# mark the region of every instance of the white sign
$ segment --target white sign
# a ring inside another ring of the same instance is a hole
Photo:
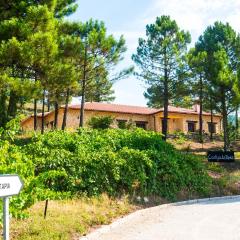
[[[21,190],[23,186],[23,184],[19,176],[17,175],[0,175],[0,198],[4,197],[15,196],[13,195],[18,195]]]

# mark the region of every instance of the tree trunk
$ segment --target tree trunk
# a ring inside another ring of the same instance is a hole
[[[37,129],[37,99],[34,99],[34,131],[38,130]]]
[[[164,85],[164,114],[162,124],[163,124],[162,129],[163,139],[165,142],[167,138],[168,126],[168,107],[169,103],[168,98],[168,90],[167,90],[168,88],[167,83],[164,83],[165,87]]]
[[[238,108],[237,106],[235,113],[235,120],[236,134],[236,138],[238,138],[239,132],[239,128],[238,115]]]
[[[48,112],[50,112],[50,96],[48,96],[47,109]]]
[[[37,129],[37,100],[35,97],[34,102],[34,131],[38,130]],[[37,80],[36,72],[35,75],[35,85]]]
[[[1,91],[0,100],[0,107],[1,105],[0,110],[0,127],[5,127],[5,126],[7,122],[7,96],[6,92],[3,90]]]
[[[83,127],[84,125],[84,111],[85,99],[85,95],[86,81],[86,77],[87,71],[86,73],[87,69],[86,71],[87,63],[87,46],[86,44],[85,49],[84,64],[83,69],[83,73],[82,90],[81,106],[80,111],[80,120],[79,127]]]
[[[79,127],[83,127],[84,125],[84,112],[85,98],[85,86],[84,88],[83,86],[82,95],[81,103],[80,114],[80,122]],[[84,86],[84,84],[82,85]]]
[[[200,107],[199,118],[199,142],[202,143],[203,143],[203,122],[202,115],[203,105],[202,107],[203,103],[203,86],[202,75],[200,75],[200,87],[199,102]]]
[[[167,69],[166,56],[166,52],[164,58],[164,63],[165,67],[164,68],[164,114],[162,124],[163,124],[162,128],[163,140],[165,141],[167,140],[168,128],[168,107],[169,103],[168,86],[168,74]]]
[[[65,130],[66,125],[67,121],[68,106],[69,102],[70,93],[70,89],[68,87],[67,91],[66,100],[65,106],[63,119],[62,126],[62,130]]]
[[[44,129],[45,115],[45,90],[43,90],[43,94],[42,105],[42,115],[41,130],[42,135],[44,133]]]
[[[12,118],[16,117],[17,111],[17,107],[18,97],[16,93],[17,92],[12,91],[11,90],[10,95],[8,110],[8,114],[7,112],[8,118]]]
[[[54,113],[54,129],[57,129],[58,127],[58,119],[59,109],[59,105],[57,101],[56,101],[54,105],[55,110]]]
[[[24,111],[24,107],[25,101],[24,103],[24,98],[25,97],[22,96],[18,97],[19,101],[19,108],[20,112],[23,112]]]
[[[13,90],[11,90],[10,93],[9,103],[8,107],[7,116],[8,120],[12,118],[15,118],[17,113],[17,107],[18,97],[15,91]],[[15,73],[14,64],[12,67],[12,77],[15,77]]]
[[[224,142],[224,151],[227,151],[229,147],[229,143],[228,130],[228,121],[227,116],[228,118],[227,113],[226,102],[226,98],[224,88],[222,91],[222,108],[223,122],[223,126]]]
[[[213,141],[213,108],[212,97],[211,99],[210,102],[211,100],[210,106],[211,104],[210,108],[211,106],[211,119],[210,134],[210,140]]]

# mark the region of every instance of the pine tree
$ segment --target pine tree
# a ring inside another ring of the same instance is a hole
[[[163,139],[166,140],[168,128],[168,110],[169,102],[174,94],[174,89],[180,88],[184,81],[185,69],[186,65],[185,56],[187,48],[187,44],[190,43],[190,34],[179,29],[178,25],[175,21],[171,20],[169,16],[162,16],[157,18],[155,23],[146,26],[146,39],[139,38],[139,44],[137,49],[137,53],[132,56],[134,61],[142,71],[136,74],[142,79],[144,79],[147,85],[154,88],[151,90],[159,89],[163,98],[164,115],[163,120]]]
[[[224,149],[226,150],[229,149],[230,142],[229,135],[228,116],[234,109],[234,100],[239,94],[239,87],[237,73],[240,60],[239,55],[240,38],[228,23],[224,24],[220,22],[215,22],[213,26],[208,27],[200,38],[196,45],[197,50],[200,52],[206,52],[207,54],[204,70],[205,72],[206,78],[210,84],[211,101],[214,105],[215,109],[219,109],[222,115],[223,119]]]
[[[10,1],[0,1],[0,52],[1,56],[0,65],[1,71],[9,77],[7,78],[12,78],[14,83],[9,85],[5,85],[6,89],[0,93],[1,101],[5,101],[3,111],[7,111],[2,116],[8,115],[8,119],[15,117],[19,108],[22,108],[24,103],[34,98],[34,126],[35,130],[37,126],[36,119],[37,97],[46,86],[46,73],[51,65],[52,60],[57,48],[56,41],[56,29],[57,19],[70,14],[75,11],[77,6],[74,0],[63,1],[63,0],[20,1]],[[25,93],[22,89],[26,89]],[[7,92],[7,99],[5,95]]]
[[[203,143],[203,119],[202,115],[203,111],[203,101],[207,94],[207,92],[206,88],[208,83],[207,83],[204,70],[205,60],[206,62],[207,53],[205,52],[199,52],[195,49],[197,48],[193,48],[189,51],[188,58],[188,64],[189,64],[193,80],[191,84],[192,92],[192,94],[198,98],[198,102],[200,107],[199,116],[199,141]]]
[[[81,102],[80,119],[79,127],[83,127],[84,121],[84,111],[85,101],[88,93],[93,97],[93,92],[97,90],[97,87],[101,87],[100,91],[109,87],[110,82],[109,82],[107,77],[113,68],[122,58],[122,54],[126,51],[124,38],[122,36],[118,41],[111,35],[107,35],[107,31],[103,22],[91,20],[85,23],[66,23],[62,28],[63,33],[69,36],[67,39],[66,48],[70,54],[77,72],[79,73],[79,78]],[[119,78],[123,75],[119,74]],[[109,90],[108,93],[113,94]],[[100,86],[104,83],[104,85]]]

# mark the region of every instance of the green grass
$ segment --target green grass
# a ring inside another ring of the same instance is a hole
[[[89,198],[85,198],[63,201],[50,201],[46,219],[43,218],[44,206],[45,202],[38,203],[28,210],[30,217],[25,220],[17,220],[13,219],[11,223],[11,240],[62,240],[77,239],[88,232],[92,228],[94,228],[100,225],[109,224],[114,219],[127,214],[136,208],[128,202],[127,198],[119,199],[111,199],[105,195],[100,196],[102,197]]]

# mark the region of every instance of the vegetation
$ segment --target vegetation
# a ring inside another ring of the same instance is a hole
[[[199,141],[203,143],[203,116],[202,118],[203,112],[203,99],[208,97],[207,96],[208,92],[207,91],[207,87],[208,85],[206,80],[206,76],[204,70],[204,66],[206,59],[207,54],[203,51],[204,52],[199,52],[194,48],[193,48],[189,51],[188,56],[188,62],[190,69],[190,75],[191,75],[193,79],[191,88],[193,91],[192,90],[192,95],[197,97],[200,100],[198,101],[199,107]],[[213,119],[211,116],[211,123],[213,126]]]
[[[8,134],[3,134],[5,140],[1,140],[1,158],[0,173],[18,173],[24,181],[25,185],[20,195],[11,199],[11,215],[23,220],[13,220],[12,229],[15,239],[43,239],[51,234],[52,239],[68,239],[72,237],[78,237],[89,231],[91,227],[101,224],[108,224],[113,218],[126,214],[135,208],[128,201],[146,197],[157,203],[207,196],[219,196],[238,193],[239,174],[235,167],[223,167],[218,164],[205,164],[205,157],[197,156],[177,150],[170,144],[162,140],[159,134],[138,129],[132,131],[116,129],[97,130],[91,129],[81,129],[76,133],[56,131],[34,136],[29,139],[13,138],[15,131],[8,130]],[[46,221],[43,217],[44,203],[46,199],[55,200],[50,202]],[[183,134],[179,132],[177,142],[184,138]]]
[[[194,102],[200,104],[199,115],[199,141],[203,142],[202,114],[203,110],[211,111],[211,139],[213,139],[213,130],[214,126],[213,117],[213,113],[220,113],[223,117],[223,127],[224,149],[227,150],[230,146],[231,127],[229,126],[228,117],[231,113],[235,113],[235,130],[238,134],[238,111],[240,100],[239,68],[240,58],[240,37],[228,23],[215,22],[213,26],[209,26],[199,38],[194,47],[187,54],[186,47],[190,40],[190,36],[188,32],[181,31],[178,27],[176,22],[171,20],[169,16],[162,16],[157,18],[155,23],[146,26],[146,31],[147,39],[140,38],[137,52],[132,58],[139,67],[141,71],[135,74],[146,82],[147,90],[144,94],[149,101],[148,105],[156,107],[164,107],[163,133],[165,137],[167,133],[167,123],[168,107],[169,103],[178,106],[190,107]]]
[[[203,142],[202,115],[203,110],[211,111],[211,126],[213,126],[213,113],[220,112],[223,117],[223,127],[224,149],[229,149],[231,140],[238,136],[238,110],[240,103],[240,37],[229,24],[217,22],[207,28],[189,52],[186,51],[191,38],[189,33],[179,29],[177,23],[168,16],[158,17],[154,23],[146,26],[146,39],[139,39],[138,51],[131,57],[139,68],[137,76],[145,81],[147,85],[145,96],[149,101],[150,106],[164,107],[163,135],[134,128],[132,122],[119,122],[119,130],[109,129],[112,122],[111,117],[92,118],[88,124],[94,129],[80,129],[76,132],[55,131],[44,134],[44,119],[45,111],[54,108],[55,114],[54,127],[57,128],[59,105],[65,103],[62,130],[66,128],[68,108],[72,96],[81,96],[81,108],[79,126],[83,127],[85,101],[110,101],[114,99],[112,87],[114,82],[127,76],[134,71],[132,67],[115,72],[115,67],[123,58],[126,48],[124,37],[116,38],[108,33],[104,23],[97,20],[90,20],[86,22],[69,22],[64,19],[77,9],[76,0],[58,0],[22,1],[21,3],[11,0],[0,4],[0,174],[18,173],[24,181],[24,188],[19,196],[11,198],[11,213],[13,217],[23,219],[32,214],[25,223],[38,220],[45,230],[40,233],[37,225],[33,225],[25,232],[18,229],[18,238],[29,239],[29,234],[35,239],[45,239],[49,237],[49,224],[39,219],[39,203],[29,213],[29,207],[44,200],[55,200],[56,208],[62,207],[67,199],[73,206],[79,201],[89,204],[109,204],[113,210],[107,209],[104,216],[97,213],[92,217],[80,209],[72,214],[82,213],[80,220],[71,224],[74,214],[67,218],[55,220],[59,223],[51,234],[52,239],[59,237],[67,238],[76,232],[83,233],[94,224],[106,223],[113,217],[128,212],[131,208],[126,201],[119,207],[116,199],[126,195],[131,199],[156,196],[167,201],[182,199],[178,196],[190,197],[232,193],[238,192],[239,172],[214,164],[206,165],[201,157],[177,150],[166,141],[168,124],[168,107],[170,103],[179,106],[189,106],[196,101],[200,104],[199,119],[199,141]],[[20,113],[24,112],[24,105],[32,103],[33,107],[34,121],[34,130],[37,130],[37,112],[41,111],[42,116],[41,129],[42,136],[36,133],[28,139],[14,137],[19,131]],[[174,142],[182,145],[186,137],[179,131]],[[229,123],[229,115],[235,112],[235,126]],[[64,231],[58,230],[60,224]]]
[[[16,173],[21,176],[25,184],[24,189],[19,196],[12,199],[11,206],[11,211],[14,217],[25,217],[23,210],[27,208],[36,202],[47,199],[68,199],[74,196],[85,194],[89,196],[96,196],[106,193],[110,196],[121,196],[127,194],[131,196],[148,196],[155,195],[168,200],[175,200],[178,194],[183,191],[190,195],[195,194],[200,196],[208,193],[211,183],[204,166],[195,156],[177,151],[173,146],[163,141],[159,134],[138,129],[133,131],[125,130],[117,130],[113,129],[103,130],[80,129],[78,133],[70,133],[62,131],[51,132],[35,136],[26,143],[19,145],[19,140],[14,144],[6,140],[1,142],[0,154],[1,158],[0,173]]]
[[[94,129],[106,129],[110,128],[110,127],[113,122],[114,121],[112,117],[92,117],[88,123],[89,126]]]
[[[236,102],[239,102],[239,86],[238,69],[240,61],[239,54],[240,41],[240,37],[236,33],[229,24],[224,24],[220,22],[216,22],[213,26],[208,27],[200,38],[196,45],[197,50],[200,52],[204,51],[206,53],[206,58],[204,70],[206,74],[205,74],[210,86],[209,87],[209,91],[211,94],[212,102],[214,102],[214,107],[222,114],[223,118],[224,149],[227,150],[230,145],[229,139],[228,118],[229,113],[235,110],[236,106]]]
[[[125,42],[122,35],[118,41],[111,35],[108,36],[106,28],[103,22],[91,20],[85,23],[73,23],[67,22],[62,25],[62,31],[65,38],[65,56],[70,59],[70,62],[79,74],[77,77],[80,85],[81,99],[80,121],[79,126],[83,128],[84,118],[84,110],[86,95],[88,100],[89,99],[100,101],[104,99],[106,100],[112,98],[111,83],[116,80],[124,76],[123,72],[127,75],[129,71],[126,70],[117,75],[111,76],[110,73],[113,68],[122,58],[123,53],[126,51]]]
[[[100,225],[109,224],[113,219],[125,215],[137,208],[130,204],[127,198],[117,199],[112,199],[104,195],[97,197],[82,197],[77,199],[60,201],[50,201],[46,219],[43,218],[44,202],[40,202],[29,209],[27,211],[30,216],[28,219],[20,220],[12,220],[11,229],[11,239],[18,240],[16,239],[27,240],[44,240],[48,239],[55,240],[63,239],[61,240],[77,239],[87,233],[88,233],[91,228]]]
[[[77,6],[74,0],[65,1],[59,0],[54,0],[46,1],[42,1],[29,1],[26,3],[16,3],[11,0],[8,4],[0,3],[0,7],[5,13],[0,15],[0,31],[1,35],[0,40],[0,89],[0,100],[1,106],[0,113],[0,126],[4,127],[8,121],[16,117],[19,112],[23,112],[24,106],[27,103],[33,102],[34,106],[34,130],[37,130],[37,115],[38,103],[42,104],[41,111],[43,117],[46,110],[46,104],[49,111],[52,105],[55,109],[55,120],[54,126],[57,127],[59,105],[64,103],[66,106],[63,118],[62,129],[65,129],[67,119],[68,105],[72,96],[81,96],[82,104],[79,126],[83,126],[84,110],[84,103],[85,99],[96,101],[108,101],[113,99],[113,93],[112,86],[114,82],[129,75],[133,71],[131,67],[117,73],[114,72],[114,68],[123,57],[123,55],[126,50],[125,41],[122,35],[118,40],[111,35],[108,35],[104,23],[97,20],[90,20],[85,23],[79,22],[68,22],[64,20],[64,17],[69,15],[75,11]],[[44,133],[44,120],[42,117],[41,128],[41,132]]]
[[[169,101],[175,98],[180,98],[183,90],[185,89],[184,85],[186,65],[185,56],[187,49],[187,44],[189,44],[191,40],[190,34],[179,29],[177,23],[168,16],[162,16],[157,18],[154,24],[147,25],[146,30],[147,39],[139,39],[139,45],[137,49],[137,53],[132,57],[135,62],[140,68],[141,72],[137,74],[139,77],[143,78],[150,87],[147,95],[144,96],[149,97],[151,105],[156,105],[156,103],[161,103],[158,105],[163,105],[164,109],[163,124],[163,139],[167,139],[168,119],[168,111]]]
[[[57,128],[59,106],[65,103],[65,109],[61,129],[65,129],[67,120],[68,108],[72,96],[81,96],[81,108],[79,126],[83,126],[85,101],[110,101],[114,99],[112,87],[115,81],[126,77],[133,72],[133,66],[116,72],[115,68],[122,59],[127,47],[123,36],[117,38],[109,34],[103,22],[91,19],[86,22],[67,22],[64,17],[69,15],[76,11],[77,7],[76,0],[52,0],[30,1],[18,3],[12,0],[7,3],[0,3],[1,12],[0,17],[0,104],[0,127],[5,127],[8,121],[15,118],[19,113],[23,113],[25,105],[33,104],[34,124],[34,130],[37,130],[37,113],[41,106],[41,114],[45,115],[46,108],[55,110],[54,127]],[[195,102],[200,103],[199,120],[199,142],[203,139],[202,114],[204,110],[211,111],[211,115],[218,112],[223,116],[223,134],[225,150],[229,149],[231,138],[231,127],[228,120],[229,115],[235,113],[235,132],[238,133],[238,110],[240,103],[239,85],[240,37],[228,23],[215,22],[212,26],[208,26],[193,47],[188,53],[186,49],[192,38],[189,33],[179,28],[177,23],[168,16],[158,16],[155,22],[146,26],[146,39],[140,38],[137,51],[132,58],[140,70],[135,74],[147,83],[147,90],[144,94],[149,101],[148,105],[156,107],[164,106],[163,131],[163,139],[167,138],[168,112],[168,104],[189,107]],[[42,117],[41,124],[41,132],[44,133],[44,118]],[[212,116],[210,128],[214,126],[213,118]]]

